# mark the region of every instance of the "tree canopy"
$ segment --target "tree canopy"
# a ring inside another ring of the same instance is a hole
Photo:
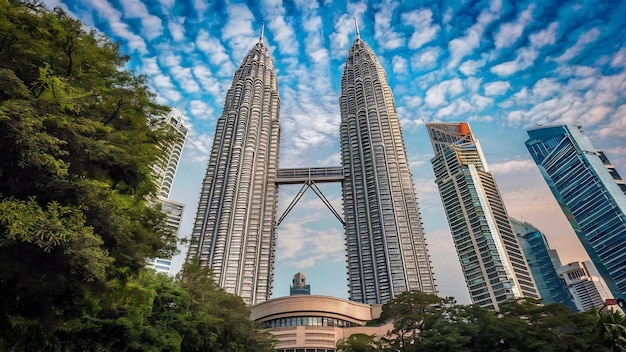
[[[346,352],[351,351],[460,351],[464,352],[485,351],[538,351],[597,351],[624,351],[626,339],[626,318],[622,313],[593,311],[583,312],[572,312],[568,307],[558,304],[543,305],[539,299],[522,298],[503,302],[498,312],[490,311],[475,305],[459,305],[451,298],[441,298],[433,295],[415,291],[402,293],[383,306],[383,311],[378,323],[393,323],[393,329],[385,336],[356,336],[338,342],[338,351]]]
[[[145,270],[145,257],[170,257],[176,249],[176,237],[166,226],[165,217],[154,201],[156,188],[153,178],[153,165],[158,162],[159,145],[172,137],[154,116],[164,113],[167,108],[157,105],[144,80],[125,67],[128,57],[121,53],[119,45],[93,30],[89,30],[58,8],[50,11],[38,2],[0,0],[0,301],[0,350],[60,351],[214,351],[269,350],[272,341],[250,321],[248,309],[240,298],[225,293],[211,283],[208,272],[190,265],[189,271],[197,274],[175,280]]]

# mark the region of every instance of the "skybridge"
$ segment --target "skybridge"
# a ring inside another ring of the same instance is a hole
[[[278,220],[276,226],[279,225],[294,207],[310,187],[314,192],[340,222],[345,226],[345,222],[340,213],[336,210],[333,207],[317,186],[318,183],[343,183],[344,178],[343,167],[339,166],[337,167],[321,167],[299,168],[277,169],[276,185],[287,184],[302,184],[302,187],[291,202],[285,211]]]

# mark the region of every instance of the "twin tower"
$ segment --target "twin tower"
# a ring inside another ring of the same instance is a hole
[[[401,292],[415,290],[436,294],[436,288],[401,130],[392,94],[383,69],[372,50],[361,40],[358,32],[347,57],[341,82],[340,111],[341,115],[340,138],[342,167],[330,168],[342,183],[349,295],[351,300],[370,304],[385,303]],[[279,169],[279,148],[281,133],[279,123],[280,103],[276,76],[271,57],[262,35],[235,73],[232,85],[227,94],[222,115],[218,120],[208,166],[203,183],[187,259],[197,259],[201,265],[211,268],[217,284],[228,292],[241,296],[249,306],[268,300],[272,292],[278,222],[276,218],[278,187],[280,183],[315,183],[317,169]]]

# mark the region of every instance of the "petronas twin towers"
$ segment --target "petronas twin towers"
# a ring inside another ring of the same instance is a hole
[[[343,175],[343,195],[349,294],[351,300],[370,304],[387,302],[399,293],[409,290],[419,290],[436,294],[436,288],[399,122],[385,72],[371,49],[361,40],[358,33],[346,60],[342,78],[340,103],[341,115],[340,137]],[[262,38],[248,54],[234,75],[232,86],[227,94],[222,115],[218,120],[212,149],[202,189],[188,253],[188,260],[197,259],[201,265],[210,267],[219,286],[229,292],[241,296],[247,304],[252,305],[268,300],[271,294],[276,250],[278,169],[280,133],[279,118],[280,103],[276,76],[270,54]]]

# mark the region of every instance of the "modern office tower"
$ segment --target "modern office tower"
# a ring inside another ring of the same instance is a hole
[[[310,285],[306,283],[306,278],[304,274],[300,272],[299,272],[294,275],[292,282],[292,284],[290,287],[290,295],[310,295],[311,291],[310,289]]]
[[[341,82],[340,110],[341,114],[340,139],[344,180],[343,193],[349,288],[350,299],[358,302],[374,304],[387,302],[403,291],[416,290],[436,294],[436,288],[423,230],[412,178],[409,168],[400,124],[397,116],[392,93],[387,81],[385,72],[372,50],[361,40],[357,30],[357,35],[347,57]]]
[[[555,250],[550,249],[544,234],[532,225],[528,223],[511,218],[511,222],[516,233],[541,299],[544,304],[560,303],[574,310],[577,309],[571,299],[568,290],[558,272],[562,266]]]
[[[182,123],[183,117],[183,112],[173,107],[169,112],[162,120],[165,125],[173,135],[173,138],[166,143],[162,143],[159,147],[161,152],[158,157],[157,163],[153,167],[153,171],[157,188],[157,202],[161,204],[161,209],[167,216],[167,227],[178,237],[184,209],[184,204],[173,201],[169,199],[171,189],[187,136],[188,130]],[[152,268],[159,272],[170,274],[172,262],[172,258],[147,258],[147,266]]]
[[[579,311],[585,311],[593,308],[602,309],[605,305],[605,301],[601,296],[596,284],[586,269],[585,265],[578,262],[573,262],[562,267],[561,272],[567,286],[573,298],[574,304]]]
[[[529,297],[538,298],[539,296],[495,181],[489,170],[480,145],[474,136],[468,123],[425,123],[436,156],[431,161],[439,190],[467,286],[473,303],[488,309],[498,310],[499,304],[508,299],[519,297]]]
[[[277,191],[276,174],[278,165],[280,132],[279,121],[279,99],[276,75],[269,51],[261,35],[260,39],[248,54],[234,74],[233,83],[227,94],[222,115],[218,120],[208,166],[202,187],[188,254],[188,260],[198,259],[201,265],[211,267],[217,284],[228,292],[241,296],[249,306],[268,300],[272,291],[276,236],[275,232]]]
[[[624,245],[626,241],[626,192],[623,181],[602,152],[596,151],[587,137],[580,128],[562,125],[538,128],[528,131],[529,139],[525,144],[552,192],[579,239],[613,295],[618,302],[626,298],[626,251]]]

